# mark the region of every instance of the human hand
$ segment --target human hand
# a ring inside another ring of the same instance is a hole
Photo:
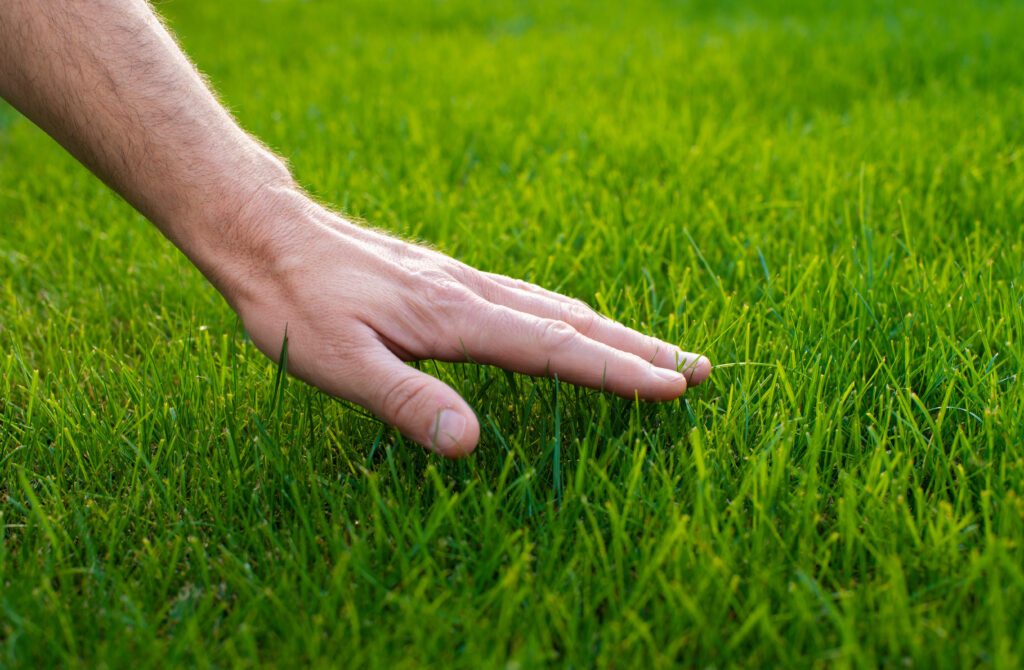
[[[314,204],[294,186],[286,166],[240,128],[222,108],[144,0],[88,4],[21,2],[0,3],[0,94],[45,129],[159,227],[219,288],[241,317],[255,344],[276,359],[287,329],[290,372],[328,393],[363,405],[419,443],[450,457],[469,453],[478,443],[479,425],[472,410],[451,387],[402,363],[426,358],[479,362],[649,400],[673,399],[710,374],[709,361],[605,319],[579,302],[506,277],[481,272],[436,252],[354,225]]]
[[[287,328],[289,372],[328,393],[362,405],[418,443],[449,457],[469,454],[478,443],[480,426],[470,406],[449,385],[402,362],[428,359],[484,363],[535,376],[547,376],[626,397],[660,401],[673,399],[709,376],[709,359],[637,332],[600,315],[581,302],[522,281],[480,271],[430,249],[408,243],[352,223],[320,207],[292,188],[269,189],[238,223],[238,239],[259,240],[258,252],[248,242],[235,246],[250,249],[236,261],[225,263],[212,278],[236,309],[256,346],[268,356],[277,359]]]

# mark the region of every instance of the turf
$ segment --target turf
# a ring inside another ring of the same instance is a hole
[[[376,420],[285,377],[252,347],[226,304],[160,235],[23,118],[0,106],[0,667],[288,666],[479,667],[1021,666],[1024,659],[1024,394],[1021,389],[1024,189],[1024,6],[1015,2],[770,2],[556,3],[178,2],[159,7],[242,123],[289,159],[299,179],[316,196],[399,235],[426,240],[468,263],[564,290],[628,324],[709,355],[717,366],[710,381],[675,402],[653,406],[477,366],[423,364],[462,391],[485,427],[477,454],[457,463],[428,455]]]

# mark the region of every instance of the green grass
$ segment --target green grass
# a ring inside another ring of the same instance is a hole
[[[586,300],[624,322],[707,354],[721,367],[680,401],[653,406],[474,366],[424,364],[464,392],[485,428],[473,457],[453,463],[429,455],[365,414],[288,380],[246,340],[233,313],[180,254],[39,131],[4,106],[0,113],[0,666],[317,665],[488,667],[836,666],[1019,667],[1024,661],[1024,397],[1021,385],[1024,321],[1024,51],[1021,3],[643,3],[618,11],[615,3],[178,2],[160,8],[244,125],[290,159],[300,181],[319,197],[401,235],[427,240],[472,265],[533,280]]]

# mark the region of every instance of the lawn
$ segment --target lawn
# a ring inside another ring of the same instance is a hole
[[[673,403],[647,404],[473,365],[422,364],[461,391],[482,419],[481,447],[468,459],[450,462],[429,454],[362,411],[287,378],[253,347],[225,302],[162,236],[26,120],[0,105],[0,667],[295,666],[446,667],[1019,667],[1024,661],[1024,281],[1024,5],[1018,2],[555,2],[175,2],[158,7],[244,126],[288,158],[300,182],[319,198],[397,235],[424,240],[474,266],[524,278],[580,298],[623,322],[709,356],[717,366],[708,382]]]

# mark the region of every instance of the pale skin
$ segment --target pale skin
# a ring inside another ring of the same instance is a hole
[[[406,364],[418,360],[470,361],[605,390],[627,398],[655,401],[671,400],[709,376],[709,360],[600,316],[581,302],[516,279],[480,271],[447,256],[354,223],[312,201],[295,183],[285,163],[236,125],[144,0],[0,0],[0,95],[46,131],[160,229],[198,267],[236,311],[256,346],[275,361],[288,334],[288,372],[328,393],[362,405],[414,441],[446,456],[465,456],[478,445],[480,423],[469,405],[447,384]]]

